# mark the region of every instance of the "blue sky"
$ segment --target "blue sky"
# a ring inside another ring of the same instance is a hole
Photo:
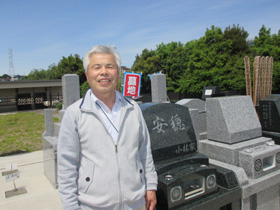
[[[162,42],[166,44],[173,41],[185,43],[204,36],[206,29],[214,25],[224,30],[227,26],[238,25],[242,27],[249,33],[249,38],[253,38],[258,35],[259,29],[264,25],[271,30],[271,34],[277,34],[280,29],[280,0],[274,0],[159,0],[48,0],[44,1],[32,0],[0,0],[0,75],[9,74],[9,59],[8,50],[12,48],[13,56],[13,63],[15,74],[27,74],[34,69],[48,69],[49,64],[58,63],[62,57],[77,54],[82,58],[86,51],[96,44],[111,44],[116,46],[122,58],[122,66],[132,67],[136,54],[141,54],[143,49],[154,49]]]

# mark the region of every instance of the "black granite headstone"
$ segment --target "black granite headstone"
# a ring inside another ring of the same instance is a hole
[[[276,132],[280,132],[280,94],[272,94],[274,95],[270,95],[265,98],[260,100],[259,110],[260,120],[262,127],[263,130],[268,131]]]
[[[147,104],[142,104],[140,105],[150,134],[153,157],[155,161],[174,157],[189,154],[197,151],[197,143],[194,130],[188,108],[180,105],[168,103],[157,104],[153,103],[149,103]]]

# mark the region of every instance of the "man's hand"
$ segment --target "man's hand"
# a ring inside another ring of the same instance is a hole
[[[152,190],[148,191],[147,191],[145,196],[146,204],[146,209],[149,210],[154,210],[155,207],[157,202],[156,193],[156,191]]]

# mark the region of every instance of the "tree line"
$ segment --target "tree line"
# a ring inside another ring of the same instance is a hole
[[[272,56],[274,60],[273,79],[273,92],[279,91],[280,85],[280,30],[275,34],[271,34],[271,30],[266,28],[263,24],[258,35],[252,40],[247,40],[249,33],[238,25],[227,26],[224,31],[218,27],[212,26],[206,29],[205,35],[197,40],[190,41],[184,44],[180,42],[162,43],[156,46],[156,49],[152,50],[144,49],[140,55],[136,55],[131,71],[142,73],[142,83],[141,92],[150,92],[151,87],[150,83],[149,74],[160,72],[165,73],[167,80],[167,90],[171,92],[186,93],[194,94],[201,93],[204,87],[209,86],[218,86],[223,90],[245,90],[246,86],[245,82],[244,63],[244,58],[247,54],[250,58],[252,70],[255,56]],[[46,70],[42,70],[35,69],[24,79],[29,80],[39,80],[60,79],[65,74],[74,73],[79,75],[82,88],[88,87],[84,73],[82,59],[76,54],[61,59],[57,65],[53,64]]]
[[[252,40],[247,40],[249,34],[242,28],[238,25],[234,25],[226,28],[223,32],[221,28],[213,26],[209,29],[207,29],[204,36],[197,40],[193,40],[183,44],[180,42],[173,42],[166,44],[162,43],[153,50],[144,49],[140,55],[137,55],[132,70],[136,72],[142,72],[142,84],[146,91],[150,91],[150,82],[147,75],[160,71],[167,75],[167,91],[183,93],[202,93],[203,88],[207,86],[218,86],[223,90],[242,90],[246,89],[244,66],[244,56],[250,56],[251,66],[253,68],[254,57],[258,55],[263,56],[272,56],[274,59],[273,91],[279,91],[280,55],[280,31],[276,34],[271,35],[269,30],[263,25],[259,32],[259,36]]]

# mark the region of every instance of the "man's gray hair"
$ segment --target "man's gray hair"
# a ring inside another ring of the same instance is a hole
[[[119,71],[120,71],[121,65],[121,59],[119,54],[116,49],[116,47],[109,45],[99,45],[95,46],[84,55],[83,62],[83,66],[86,72],[88,71],[88,66],[90,62],[90,57],[95,53],[97,53],[112,54],[115,58],[118,70]]]

